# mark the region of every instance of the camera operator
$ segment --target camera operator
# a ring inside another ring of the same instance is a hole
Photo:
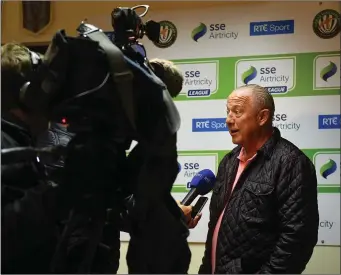
[[[2,165],[2,192],[1,196],[2,202],[2,223],[1,227],[2,263],[2,273],[48,273],[50,260],[54,251],[58,235],[58,229],[56,225],[56,206],[57,188],[44,182],[43,173],[43,168],[38,162],[24,162],[11,165]],[[29,80],[40,60],[40,56],[24,46],[10,42],[1,47],[1,74],[2,78],[1,85],[1,113],[2,117],[1,126],[1,149],[7,149],[17,147],[35,147],[35,136],[42,130],[47,127],[47,120],[29,111],[19,103],[19,95],[21,87]]]
[[[102,242],[98,247],[92,268],[92,272],[104,274],[110,273],[115,275],[119,267],[120,249],[120,231],[129,231],[128,216],[124,222],[121,215],[114,209],[108,212],[112,221],[107,221],[103,233]],[[155,73],[166,85],[172,97],[176,97],[180,92],[182,88],[183,78],[182,74],[172,62],[162,59],[152,59],[150,63]],[[73,136],[67,129],[67,120],[60,122],[50,122],[50,128],[38,137],[37,147],[54,146],[59,145],[66,146]],[[62,171],[64,164],[63,159],[56,160],[42,159],[49,173],[49,178],[58,183],[61,179]],[[72,256],[79,253],[76,251],[82,251],[85,240],[80,239],[82,235],[81,228],[79,232],[75,232],[69,252]],[[195,227],[201,216],[192,219],[190,215],[191,211],[191,206],[185,206],[178,204],[185,216],[189,228]],[[77,263],[71,263],[72,266]],[[71,272],[73,270],[67,270]]]
[[[184,79],[181,71],[175,66],[173,62],[163,59],[155,58],[149,61],[156,75],[165,83],[172,98],[174,98],[178,96],[182,89]],[[201,218],[201,214],[197,215],[194,219],[191,216],[192,206],[186,206],[181,204],[180,201],[177,201],[178,206],[179,206],[184,214],[189,228],[195,228]]]
[[[141,273],[187,273],[191,255],[187,242],[188,228],[195,227],[201,216],[197,216],[194,220],[191,217],[192,206],[184,206],[176,202],[168,192],[162,198],[158,198],[164,201],[164,206],[156,209],[150,209],[149,215],[150,223],[146,230],[151,240],[138,238],[132,231],[127,254],[127,263],[130,274]],[[177,135],[175,134],[164,143],[168,146],[165,155],[161,157],[156,156],[151,158],[141,168],[142,158],[150,153],[138,143],[129,154],[128,163],[129,171],[132,178],[130,181],[135,182],[141,170],[146,169],[151,169],[156,171],[158,181],[171,189],[178,173],[177,156],[177,150],[171,146],[176,146]],[[184,79],[180,70],[170,61],[156,58],[149,61],[154,73],[164,82],[172,98],[175,98],[181,92]],[[165,235],[169,238],[166,241],[161,238]],[[183,226],[178,221],[182,221]]]

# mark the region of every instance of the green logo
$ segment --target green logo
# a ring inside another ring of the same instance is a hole
[[[250,67],[250,68],[242,74],[242,82],[245,84],[247,84],[257,76],[257,69],[255,67],[251,66]]]
[[[327,177],[334,173],[337,169],[337,165],[335,161],[331,159],[329,159],[329,161],[323,165],[322,165],[320,169],[320,173],[323,178],[327,179]]]
[[[202,37],[206,34],[207,30],[207,28],[205,24],[204,23],[200,23],[196,28],[194,28],[191,34],[192,39],[196,42],[198,42],[198,39]]]
[[[335,63],[331,62],[330,61],[329,65],[328,65],[321,70],[320,75],[321,79],[322,79],[327,82],[327,80],[331,77],[336,74],[337,70],[337,67]]]

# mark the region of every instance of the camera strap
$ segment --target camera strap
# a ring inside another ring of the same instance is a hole
[[[129,68],[124,58],[124,56],[121,50],[109,40],[105,33],[101,31],[97,31],[86,34],[92,41],[97,41],[102,49],[106,52],[111,72],[112,77],[115,85],[121,98],[124,109],[133,129],[136,130],[135,119],[134,107],[133,92],[133,73]]]

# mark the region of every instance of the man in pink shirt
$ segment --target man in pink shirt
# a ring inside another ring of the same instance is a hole
[[[319,219],[317,199],[317,180],[314,166],[308,157],[292,143],[281,137],[280,131],[272,125],[275,109],[273,97],[263,87],[256,85],[246,85],[232,92],[227,101],[227,117],[226,121],[233,143],[239,145],[224,157],[218,168],[217,181],[212,196],[210,206],[210,218],[205,253],[199,274],[242,274],[269,273],[273,274],[302,273],[311,256],[317,242]]]

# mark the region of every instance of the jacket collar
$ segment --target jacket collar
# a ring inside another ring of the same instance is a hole
[[[274,130],[272,135],[268,141],[257,151],[257,155],[262,155],[269,159],[271,156],[275,147],[279,140],[280,140],[281,136],[279,129],[277,127],[273,127]],[[230,157],[235,157],[239,155],[242,148],[242,146],[238,145],[240,146],[235,147],[229,154]]]

